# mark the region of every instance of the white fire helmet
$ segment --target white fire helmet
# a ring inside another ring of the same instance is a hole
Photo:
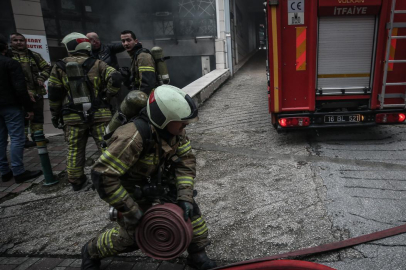
[[[62,41],[66,48],[69,53],[75,53],[79,51],[86,51],[90,52],[91,50],[91,44],[89,39],[84,35],[80,33],[74,32],[73,32],[64,37]]]
[[[163,85],[158,87],[153,91],[151,92],[147,106],[147,110],[148,116],[150,120],[154,125],[160,129],[164,129],[169,122],[176,121],[180,121],[190,123],[198,121],[198,111],[197,107],[191,97],[177,87],[169,85]]]

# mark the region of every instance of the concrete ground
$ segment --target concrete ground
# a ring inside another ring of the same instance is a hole
[[[405,160],[405,126],[385,126],[363,129],[304,131],[277,134],[271,125],[268,112],[264,52],[259,52],[230,80],[199,109],[200,121],[188,127],[188,133],[197,157],[198,171],[196,187],[198,192],[197,200],[209,227],[212,243],[207,253],[221,265],[316,246],[386,229],[403,224],[406,219],[404,204],[406,196]],[[78,269],[80,248],[86,241],[113,224],[106,219],[108,207],[89,186],[82,191],[74,193],[66,182],[65,171],[59,173],[60,184],[49,188],[35,183],[20,193],[11,193],[0,199],[0,269]],[[318,262],[339,269],[406,269],[405,246],[405,235],[389,238],[338,251],[308,257],[300,259]],[[163,262],[150,259],[138,252],[104,260],[104,269],[190,269],[184,264],[185,254],[175,261]],[[51,137],[50,151],[55,139],[57,146],[63,146],[61,136]],[[89,158],[95,158],[98,153],[89,151]]]

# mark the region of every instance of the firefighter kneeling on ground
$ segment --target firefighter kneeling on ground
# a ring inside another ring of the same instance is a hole
[[[68,180],[72,185],[74,191],[80,190],[84,185],[87,179],[84,172],[86,144],[90,133],[100,151],[100,146],[105,129],[112,116],[109,107],[109,99],[119,91],[121,84],[121,77],[120,73],[102,61],[89,57],[91,46],[90,42],[87,37],[79,33],[71,33],[62,40],[70,56],[58,61],[52,69],[49,81],[49,94],[50,108],[52,115],[52,122],[55,127],[64,127],[65,137],[68,144],[67,165]]]
[[[171,201],[183,209],[185,220],[191,219],[193,230],[193,238],[188,250],[188,264],[197,269],[211,269],[217,266],[215,262],[209,259],[204,248],[209,245],[207,226],[193,197],[194,179],[196,175],[196,159],[184,129],[189,123],[197,121],[198,110],[192,99],[179,89],[173,86],[165,85],[157,88],[151,92],[146,109],[142,109],[138,117],[134,120],[118,128],[108,142],[108,147],[96,162],[92,170],[92,180],[101,198],[120,212],[124,218],[118,221],[118,226],[102,233],[92,239],[82,247],[82,270],[99,269],[100,259],[126,252],[130,252],[138,249],[135,238],[135,231],[145,211],[155,203],[162,202],[162,197],[167,197],[167,201]]]

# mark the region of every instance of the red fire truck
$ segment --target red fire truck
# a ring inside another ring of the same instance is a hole
[[[266,0],[268,55],[267,53],[269,111],[272,117],[272,124],[279,130],[306,128],[369,126],[380,124],[397,124],[405,122],[406,108],[406,0]]]

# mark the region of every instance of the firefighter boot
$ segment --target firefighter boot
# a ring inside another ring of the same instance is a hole
[[[210,259],[208,257],[204,249],[196,253],[189,253],[189,254],[187,258],[187,264],[192,267],[199,270],[203,270],[212,269],[217,267],[216,263]]]
[[[80,179],[80,183],[79,184],[75,184],[71,183],[73,190],[73,191],[77,191],[81,190],[87,181],[87,179],[86,175],[82,175]]]
[[[28,148],[36,146],[36,143],[33,141],[31,141],[27,138],[29,137],[26,137],[25,144],[24,143],[24,148]]]
[[[98,259],[92,259],[88,251],[88,243],[86,243],[82,248],[81,253],[82,259],[81,270],[98,270],[100,269],[101,261]]]

